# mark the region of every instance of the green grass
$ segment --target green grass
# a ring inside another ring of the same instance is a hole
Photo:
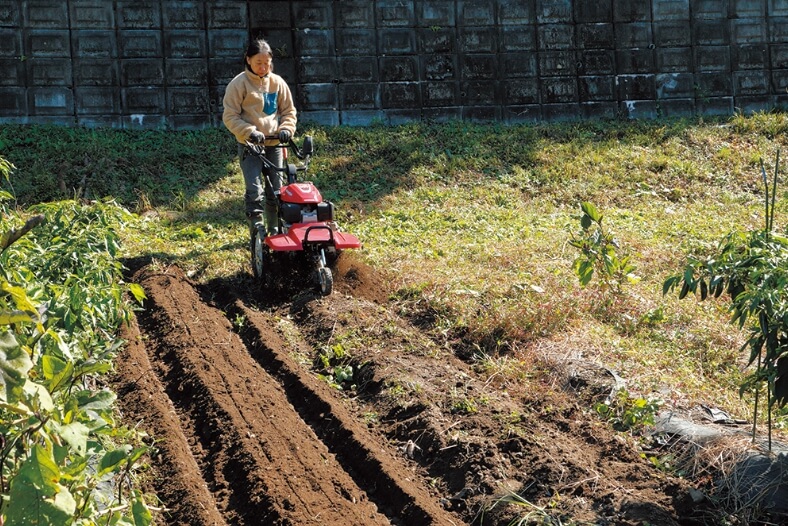
[[[455,123],[359,128],[302,127],[298,132],[315,136],[316,152],[310,174],[325,197],[337,203],[342,227],[360,236],[365,248],[358,254],[393,284],[397,301],[437,313],[435,336],[456,337],[479,348],[488,359],[506,350],[529,355],[580,355],[609,365],[627,379],[630,392],[657,393],[676,403],[706,402],[747,417],[751,411],[737,393],[745,357],[737,354],[745,336],[729,325],[725,302],[702,302],[662,295],[663,279],[681,268],[687,254],[708,252],[728,231],[758,229],[764,224],[759,160],[772,167],[778,149],[786,153],[788,115],[759,114],[722,120],[622,121],[510,126]],[[0,126],[0,153],[18,167],[10,181],[21,205],[63,197],[61,180],[73,191],[86,176],[92,196],[115,195],[140,217],[123,235],[128,256],[149,255],[167,263],[177,262],[196,280],[239,279],[247,275],[247,235],[242,210],[243,188],[232,139],[225,130],[147,132],[67,130],[49,127]],[[623,294],[608,304],[594,281],[583,289],[571,269],[577,253],[567,242],[579,219],[581,201],[593,202],[635,265],[640,282],[625,285]],[[788,201],[780,188],[775,224],[782,230],[786,225]],[[38,137],[53,137],[45,146]]]

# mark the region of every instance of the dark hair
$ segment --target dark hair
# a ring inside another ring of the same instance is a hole
[[[251,40],[246,50],[244,60],[245,67],[251,71],[251,68],[249,64],[246,59],[250,58],[256,55],[262,53],[270,55],[268,56],[273,56],[272,50],[270,46],[266,40],[261,39]]]

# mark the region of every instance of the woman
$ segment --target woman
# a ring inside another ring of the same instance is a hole
[[[276,234],[277,216],[275,192],[281,188],[281,178],[278,172],[267,170],[263,178],[263,162],[255,156],[247,154],[244,146],[246,141],[265,144],[265,156],[277,166],[282,166],[282,148],[272,147],[280,142],[287,143],[296,131],[296,110],[289,87],[283,78],[273,73],[273,59],[271,47],[265,40],[253,40],[245,52],[245,70],[230,81],[226,89],[223,101],[223,123],[234,135],[239,143],[238,148],[240,163],[245,183],[245,212],[252,224],[260,222],[264,213],[266,226],[269,234]]]

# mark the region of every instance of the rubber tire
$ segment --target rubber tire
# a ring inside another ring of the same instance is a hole
[[[321,295],[326,296],[330,295],[333,289],[333,277],[332,273],[330,269],[326,267],[321,267],[323,268],[318,269],[318,284]]]
[[[250,228],[250,233],[251,237],[250,242],[251,262],[252,270],[254,278],[262,284],[266,284],[266,279],[269,271],[270,257],[270,250],[264,241],[266,234],[265,226],[261,224],[257,224]]]

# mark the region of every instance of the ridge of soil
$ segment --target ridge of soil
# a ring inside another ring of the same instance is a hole
[[[698,524],[687,481],[664,474],[642,458],[634,441],[613,431],[591,413],[591,403],[616,381],[598,369],[566,383],[584,388],[567,391],[555,387],[556,380],[535,373],[542,364],[534,363],[534,377],[519,381],[478,369],[450,344],[431,338],[427,320],[390,301],[383,279],[366,266],[343,255],[335,266],[335,292],[326,297],[287,287],[263,293],[246,277],[197,286],[177,267],[158,268],[136,261],[128,279],[143,286],[148,298],[133,324],[124,330],[128,343],[117,361],[115,387],[125,419],[146,430],[156,440],[150,480],[165,509],[160,518],[165,524],[206,525],[506,525],[516,517],[563,517],[577,524],[656,525]],[[314,373],[319,356],[349,332],[364,338],[365,347],[352,350],[353,386],[341,391]],[[519,495],[516,505],[500,497]],[[527,364],[525,355],[511,358]]]

